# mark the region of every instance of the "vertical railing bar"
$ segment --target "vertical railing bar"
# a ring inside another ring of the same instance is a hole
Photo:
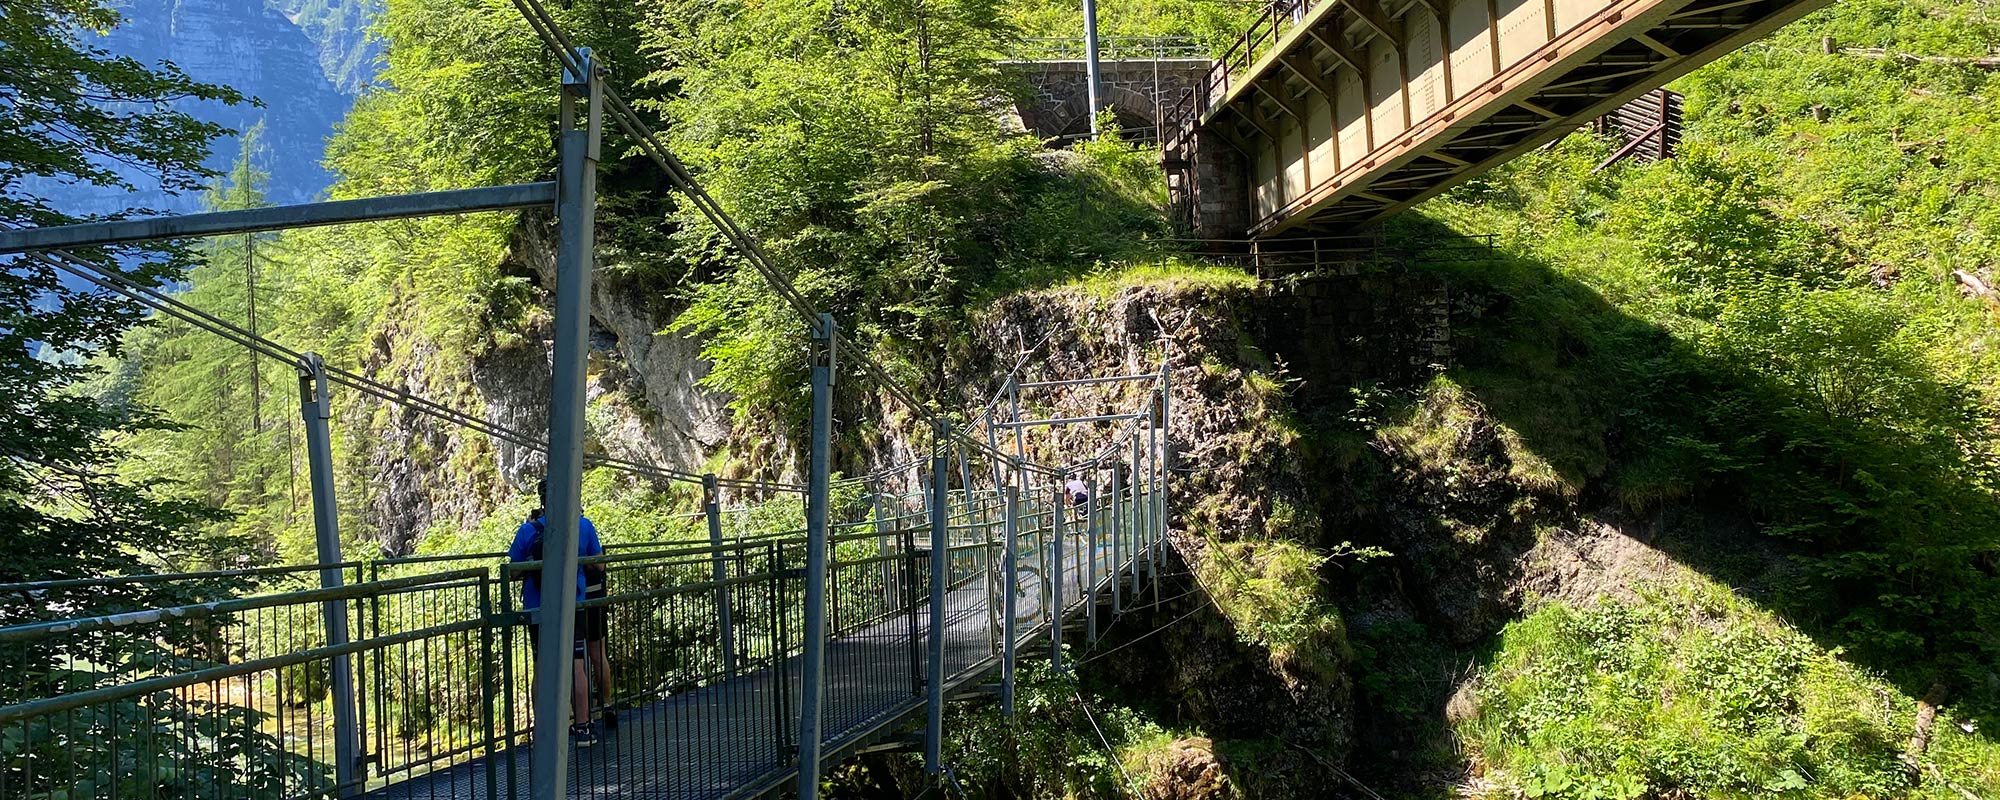
[[[948,542],[948,456],[943,448],[950,439],[950,421],[938,418],[934,421],[933,448],[933,476],[931,489],[930,572],[930,615],[926,688],[927,719],[924,766],[928,775],[940,774],[944,667],[943,663],[945,630],[945,594],[949,580],[947,572]]]
[[[1085,600],[1086,629],[1086,640],[1092,643],[1096,642],[1098,631],[1097,608],[1098,592],[1096,542],[1100,519],[1096,468],[1092,468],[1087,474],[1084,509],[1084,542],[1079,555],[1084,561],[1084,589],[1080,596]]]
[[[1010,717],[1014,716],[1014,702],[1018,616],[1016,607],[1019,582],[1017,556],[1018,549],[1019,487],[1007,486],[1005,490],[1004,544],[1003,557],[1004,569],[1003,604],[1002,705],[1003,715]]]
[[[1053,574],[1045,573],[1051,586],[1050,624],[1051,628],[1051,666],[1060,673],[1062,666],[1061,654],[1062,628],[1065,613],[1062,588],[1067,579],[1067,568],[1063,560],[1064,519],[1068,498],[1064,490],[1058,486],[1055,493],[1055,499],[1051,514],[1052,533],[1051,540]]]
[[[1124,555],[1124,525],[1126,521],[1124,491],[1125,487],[1122,480],[1123,466],[1114,446],[1112,459],[1110,496],[1112,502],[1111,521],[1112,573],[1110,577],[1113,613],[1122,615],[1123,607]]]

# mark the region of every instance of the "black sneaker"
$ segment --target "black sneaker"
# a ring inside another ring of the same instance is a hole
[[[571,725],[569,730],[572,744],[579,749],[592,747],[598,743],[598,737],[592,725],[586,722]]]

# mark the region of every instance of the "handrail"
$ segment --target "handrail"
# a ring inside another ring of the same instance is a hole
[[[415,641],[455,632],[474,630],[489,624],[487,619],[473,619],[440,626],[403,632],[336,645],[327,645],[296,653],[270,657],[172,675],[159,676],[132,682],[34,700],[0,708],[0,725],[36,716],[44,716],[96,704],[137,697],[194,685],[353,654],[394,644]]]
[[[48,621],[0,628],[0,643],[32,640],[50,634],[74,634],[172,620],[201,618],[262,608],[377,596],[409,587],[449,583],[470,578],[486,578],[490,575],[485,569],[467,569],[441,573],[279,594],[239,598],[160,609],[151,609],[75,619]]]
[[[156,573],[137,575],[63,579],[0,584],[0,593],[46,591],[74,588],[88,588],[111,585],[200,580],[223,580],[231,578],[244,578],[301,573],[315,573],[328,568],[346,569],[360,566],[363,562],[343,561],[329,564],[266,567],[179,573]]]
[[[1099,60],[1208,60],[1212,55],[1212,48],[1198,37],[1179,35],[1156,36],[1099,36]],[[1009,49],[1008,60],[1019,62],[1077,60],[1087,58],[1087,43],[1083,37],[1028,37],[1017,40]]]

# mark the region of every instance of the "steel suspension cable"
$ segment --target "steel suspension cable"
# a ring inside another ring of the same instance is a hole
[[[24,254],[30,258],[87,281],[257,353],[297,364],[305,361],[305,354],[261,335],[251,333],[233,323],[134,280],[114,268],[96,264],[65,251]],[[447,423],[457,425],[497,440],[545,452],[547,443],[535,436],[491,422],[337,366],[323,365],[330,381],[386,402],[406,407]],[[586,456],[586,464],[678,482],[699,483],[703,476],[685,471],[631,460],[600,456]],[[795,484],[739,479],[722,479],[717,482],[732,488],[788,492],[804,491],[804,487]]]
[[[602,86],[606,114],[670,180],[770,286],[814,330],[821,323],[821,312],[798,290],[787,275],[774,264],[755,236],[744,230],[702,186],[659,137],[611,85]],[[571,74],[580,74],[586,65],[576,55],[581,48],[565,33],[541,0],[512,0],[536,34]],[[842,330],[834,331],[834,342],[845,342],[853,351],[851,358],[862,374],[904,405],[928,418],[935,415],[930,406],[917,400],[858,340]],[[590,67],[604,74],[601,65],[594,64]],[[987,450],[982,443],[974,443],[979,450]]]
[[[38,261],[107,289],[150,308],[167,313],[267,356],[295,361],[303,360],[303,354],[263,337],[252,334],[240,327],[207,312],[174,299],[170,296],[132,280],[116,269],[96,264],[63,250],[23,254],[29,259]]]

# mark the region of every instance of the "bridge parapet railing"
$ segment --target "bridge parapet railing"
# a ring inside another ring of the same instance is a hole
[[[1099,59],[1103,61],[1196,60],[1205,60],[1213,57],[1214,49],[1203,40],[1190,36],[1100,36],[1099,41]],[[1009,48],[1007,60],[1016,62],[1077,61],[1087,59],[1087,43],[1083,37],[1029,37],[1018,40]]]
[[[64,582],[33,588],[0,585],[0,596],[175,581],[235,580],[241,596],[81,619],[45,620],[0,629],[0,797],[220,796],[250,798],[320,798],[387,789],[391,795],[522,797],[531,781],[525,754],[533,725],[531,615],[517,604],[518,577],[541,569],[537,562],[505,563],[497,552],[334,564],[356,582],[332,588],[304,588],[319,578],[317,566]],[[805,537],[783,533],[714,545],[690,541],[637,543],[579,561],[604,567],[610,592],[578,606],[605,619],[612,683],[596,687],[592,712],[617,712],[648,735],[609,737],[593,757],[572,759],[571,795],[639,790],[707,797],[699,787],[739,786],[795,768],[800,655],[804,648]],[[922,703],[932,633],[947,639],[942,668],[949,686],[998,662],[1006,593],[1015,594],[1017,646],[1047,627],[1054,577],[1065,576],[1063,607],[1086,603],[1084,569],[1109,570],[1096,556],[1116,535],[1103,520],[1115,498],[1094,500],[1091,528],[1077,509],[1063,545],[1053,542],[1055,503],[1024,498],[1016,522],[1015,558],[1025,574],[1010,587],[1005,581],[1007,500],[1000,490],[948,492],[944,626],[933,631],[930,610],[932,509],[897,497],[830,530],[828,686],[825,724],[826,742],[838,741]],[[335,659],[351,664],[354,725],[351,771],[341,770],[334,712]],[[333,605],[350,621],[346,645],[329,646]],[[723,717],[734,720],[726,753],[714,737]],[[621,765],[675,765],[627,773]]]
[[[1259,12],[1242,34],[1235,38],[1204,74],[1194,87],[1184,93],[1163,116],[1162,145],[1170,160],[1186,161],[1194,129],[1213,106],[1227,96],[1234,76],[1247,70],[1286,34],[1302,22],[1314,7],[1330,0],[1271,0],[1260,4]]]
[[[1261,279],[1272,280],[1317,274],[1356,274],[1418,263],[1461,263],[1485,261],[1496,257],[1497,237],[1492,234],[1461,235],[1444,239],[1389,242],[1374,233],[1342,235],[1253,239],[1161,239],[1160,243],[1198,255],[1205,260],[1237,265]]]
[[[605,627],[604,648],[611,675],[610,692],[591,674],[591,719],[618,715],[624,728],[645,731],[644,735],[609,737],[599,747],[609,752],[573,762],[571,795],[615,795],[614,789],[665,796],[781,771],[787,768],[796,713],[792,663],[802,643],[798,610],[801,555],[783,541],[763,540],[711,545],[675,542],[580,560],[604,567],[608,596],[584,600],[579,606],[580,623]],[[533,657],[526,613],[507,613],[496,623],[503,635],[506,670],[501,714],[509,721],[508,746],[524,751],[534,718],[526,698]],[[641,782],[622,770],[624,764],[674,764],[672,773],[656,772]],[[720,719],[734,720],[729,751],[722,753],[712,740]],[[695,691],[728,683],[737,689],[701,695],[700,708],[690,705]],[[768,676],[763,681],[735,681],[753,673]],[[507,569],[534,569],[534,565],[507,565]]]
[[[80,616],[85,608],[95,616],[279,593],[318,586],[322,565],[304,565],[65,579],[0,584],[0,628]],[[346,582],[359,582],[365,573],[365,563],[352,561],[331,565],[342,571]]]

